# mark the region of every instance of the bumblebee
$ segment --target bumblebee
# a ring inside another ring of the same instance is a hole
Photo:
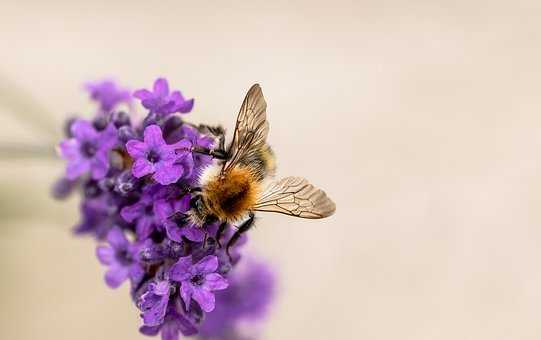
[[[219,161],[204,170],[199,182],[200,188],[192,199],[189,216],[196,224],[201,226],[206,223],[221,221],[216,238],[217,243],[221,246],[219,239],[227,224],[242,222],[226,245],[226,251],[229,255],[229,250],[243,233],[249,230],[254,225],[254,211],[274,212],[302,218],[317,219],[331,216],[335,211],[335,204],[323,191],[317,188],[301,177],[286,177],[263,188],[263,184],[266,179],[273,177],[275,170],[275,158],[272,150],[266,141],[269,129],[269,125],[266,119],[266,103],[259,85],[255,84],[249,90],[241,106],[237,119],[233,138],[227,149],[224,151],[225,131],[221,128],[200,127],[207,132],[215,135],[219,140],[219,146],[213,150],[193,150],[211,155]]]

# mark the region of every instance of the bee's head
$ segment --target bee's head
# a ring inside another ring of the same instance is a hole
[[[193,222],[196,224],[201,226],[206,223],[213,223],[216,219],[208,210],[202,195],[200,194],[195,194],[191,199],[190,203],[191,211],[190,215]]]
[[[195,213],[200,214],[204,211],[202,195],[198,194],[194,196],[193,196],[190,201],[190,206]]]

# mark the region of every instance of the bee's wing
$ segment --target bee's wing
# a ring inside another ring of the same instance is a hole
[[[228,159],[224,164],[222,168],[222,173],[226,172],[244,160],[249,159],[251,154],[261,149],[265,144],[269,129],[268,123],[266,120],[266,103],[259,85],[255,84],[249,90],[243,102],[238,115],[233,139],[228,149]]]
[[[335,212],[335,203],[326,195],[324,191],[315,187],[305,179],[300,177],[286,177],[270,185],[259,198],[253,209],[257,211],[275,212],[298,217],[313,219],[317,219],[327,217],[331,215]]]

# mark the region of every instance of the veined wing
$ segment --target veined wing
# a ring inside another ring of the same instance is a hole
[[[233,139],[228,149],[228,159],[224,164],[222,168],[222,173],[226,172],[236,165],[243,162],[243,160],[250,159],[252,154],[258,152],[265,144],[269,129],[268,123],[266,120],[266,103],[259,85],[255,84],[249,90],[243,102],[238,115]]]
[[[323,190],[317,188],[311,184],[306,179],[299,177],[286,177],[270,185],[259,198],[253,209],[257,211],[275,212],[303,218],[316,219],[327,217],[333,214],[336,208],[334,202],[327,196]]]

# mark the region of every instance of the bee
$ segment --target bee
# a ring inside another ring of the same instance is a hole
[[[276,169],[274,153],[266,141],[269,130],[269,125],[266,119],[266,103],[260,86],[256,83],[249,90],[241,106],[237,119],[233,138],[227,149],[223,150],[225,131],[220,128],[201,127],[208,132],[215,133],[220,140],[218,148],[211,150],[194,150],[198,152],[205,152],[219,161],[205,169],[199,181],[200,188],[192,199],[189,214],[194,223],[200,226],[217,221],[221,222],[216,238],[217,244],[221,246],[219,239],[227,224],[243,221],[226,245],[227,255],[239,237],[254,225],[254,212],[259,211],[279,213],[302,218],[317,219],[328,217],[335,212],[335,205],[323,190],[317,188],[301,177],[286,177],[272,183],[264,188],[263,183],[269,178],[273,177]]]

